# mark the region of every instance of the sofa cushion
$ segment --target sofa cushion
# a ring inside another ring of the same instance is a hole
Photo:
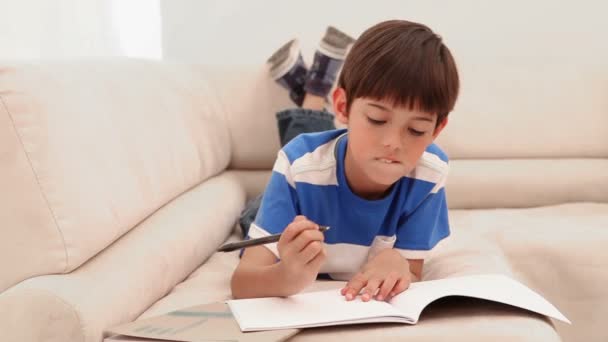
[[[431,304],[424,312],[419,323],[414,326],[399,324],[376,324],[305,329],[289,341],[375,341],[384,340],[395,341],[408,340],[443,341],[448,335],[455,341],[480,341],[484,340],[513,341],[560,341],[559,336],[547,318],[503,305],[469,299],[454,300],[450,299]],[[170,294],[156,303],[139,318],[147,318],[198,304],[220,301],[230,298],[230,276],[238,261],[238,252],[232,253],[217,253],[198,269],[185,281],[174,288]],[[488,270],[510,274],[510,270],[497,250],[490,251],[489,258],[475,260],[477,264]],[[313,291],[342,287],[345,282],[319,280],[304,291]],[[447,276],[458,272],[462,274],[471,273],[476,269],[446,270],[441,271]],[[476,255],[476,251],[470,248],[462,252],[468,255]],[[236,232],[229,241],[237,240],[240,235]]]
[[[0,195],[2,217],[9,217],[12,226],[3,225],[3,238],[0,243],[0,290],[25,278],[37,274],[69,272],[100,251],[161,206],[193,186],[225,169],[230,159],[230,137],[223,113],[202,69],[175,64],[129,59],[92,60],[12,64],[0,64],[0,119],[4,161],[0,170],[0,179],[9,186]],[[21,208],[12,212],[15,195]],[[24,260],[17,270],[14,260]]]
[[[151,305],[166,294],[208,258],[222,241],[226,240],[235,225],[236,218],[245,201],[245,193],[231,173],[224,173],[210,179],[171,201],[100,253],[69,274],[39,276],[28,279],[0,294],[0,329],[4,341],[42,341],[59,342],[68,341],[97,342],[101,340],[103,329],[121,322],[133,320]]]
[[[564,340],[604,341],[603,317],[608,316],[608,291],[605,286],[608,281],[603,270],[608,267],[608,255],[605,247],[608,242],[608,204],[592,203],[575,203],[534,208],[516,209],[451,210],[449,214],[453,233],[433,250],[423,269],[423,280],[482,273],[502,273],[517,279],[545,297],[572,321],[572,325],[541,318],[537,315],[499,305],[482,304],[478,301],[465,300],[433,305],[417,326],[381,325],[362,328],[340,327],[307,330],[299,334],[295,340],[310,340],[322,338],[376,340],[382,338],[415,337],[429,341],[442,341],[449,335],[464,341],[489,340],[528,341],[560,340],[553,326]],[[186,307],[230,298],[230,276],[238,261],[238,252],[228,253],[216,253],[187,279],[147,310],[140,318],[146,318]],[[342,283],[317,281],[309,290],[332,288]],[[241,238],[237,230],[229,240]]]
[[[605,341],[607,337],[603,319],[608,316],[608,273],[604,270],[608,269],[608,203],[573,203],[552,206],[517,209],[450,210],[450,222],[453,234],[441,245],[437,252],[425,265],[425,277],[430,280],[460,274],[490,272],[494,269],[508,269],[512,275],[553,303],[573,324],[552,320],[563,341]]]

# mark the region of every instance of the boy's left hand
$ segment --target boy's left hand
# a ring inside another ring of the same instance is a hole
[[[386,300],[402,292],[408,288],[411,282],[411,274],[408,260],[402,256],[399,252],[391,248],[380,252],[374,258],[367,262],[360,272],[355,275],[340,292],[345,296],[347,300],[352,300],[361,292],[362,294],[361,299],[364,301],[369,301],[377,291],[376,300]]]

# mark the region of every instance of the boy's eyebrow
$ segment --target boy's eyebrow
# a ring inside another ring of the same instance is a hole
[[[414,117],[414,121],[415,120],[427,121],[433,123],[434,121],[434,120],[428,117],[424,116],[416,116],[418,117]]]
[[[391,112],[392,114],[392,110],[386,107],[376,103],[369,102],[368,105],[371,106],[375,107],[384,111]]]
[[[379,104],[370,102],[370,103],[367,104],[370,106],[372,106],[387,112],[393,113],[393,111],[391,109]],[[426,116],[417,116],[412,119],[416,120],[420,120],[423,121],[434,122],[434,120],[433,119]]]

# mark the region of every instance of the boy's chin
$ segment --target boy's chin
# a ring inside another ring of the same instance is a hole
[[[391,186],[396,182],[403,176],[401,175],[383,175],[376,173],[371,173],[373,174],[369,174],[369,177],[372,182],[380,186],[387,187],[387,188]]]

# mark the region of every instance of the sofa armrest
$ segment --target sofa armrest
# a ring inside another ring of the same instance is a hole
[[[233,230],[236,219],[245,202],[245,192],[231,174],[225,173],[208,180],[176,198],[154,213],[132,230],[79,268],[68,274],[39,276],[25,280],[0,294],[0,330],[5,341],[76,341],[97,342],[101,340],[103,330],[112,325],[133,320],[147,308],[167,293],[208,258]]]

